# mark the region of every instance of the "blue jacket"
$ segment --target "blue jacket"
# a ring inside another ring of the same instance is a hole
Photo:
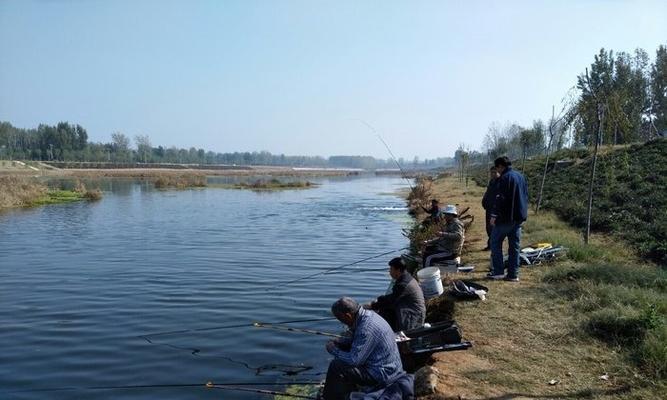
[[[522,174],[514,170],[509,166],[498,179],[495,186],[496,194],[491,212],[491,216],[496,218],[496,223],[502,224],[505,223],[521,223],[527,220],[528,206],[528,189],[526,181]]]
[[[351,366],[363,368],[381,385],[387,385],[404,373],[394,333],[386,321],[380,316],[372,311],[360,308],[352,332],[352,336],[337,340],[341,344],[351,344],[350,351],[345,351],[337,347],[330,352],[334,357]]]

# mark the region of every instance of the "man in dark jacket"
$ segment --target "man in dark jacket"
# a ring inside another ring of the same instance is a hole
[[[506,157],[499,157],[493,162],[500,175],[497,182],[495,198],[492,207],[490,223],[493,227],[490,239],[492,272],[487,276],[491,279],[503,279],[514,282],[518,282],[521,224],[527,220],[528,204],[528,190],[526,181],[522,174],[512,169],[510,160]],[[505,238],[508,238],[509,245],[508,272],[505,276],[502,249],[502,244]]]
[[[389,263],[389,273],[394,282],[390,292],[386,295],[380,296],[370,304],[369,308],[375,311],[384,318],[395,332],[400,331],[405,331],[423,327],[426,310],[424,296],[419,284],[406,270],[406,266],[400,257],[395,257]]]
[[[496,187],[497,181],[500,175],[494,166],[492,166],[489,171],[489,181],[485,192],[482,201],[482,205],[485,210],[485,218],[487,237],[487,244],[483,251],[487,251],[490,250],[490,239],[493,226],[490,224],[491,214],[492,209],[496,194]]]

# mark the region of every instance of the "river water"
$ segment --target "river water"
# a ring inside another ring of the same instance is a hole
[[[147,182],[117,179],[102,182],[105,198],[95,203],[84,202],[0,213],[0,398],[5,399],[246,399],[262,397],[253,393],[220,391],[196,387],[93,389],[87,387],[196,384],[208,382],[279,383],[322,379],[330,358],[324,349],[326,337],[251,327],[216,329],[222,326],[330,317],[329,307],[339,296],[348,295],[365,302],[384,292],[389,282],[385,263],[398,252],[342,269],[348,272],[322,275],[288,284],[283,283],[408,245],[400,230],[408,222],[404,201],[396,192],[406,187],[406,182],[394,177],[325,178],[316,181],[322,186],[306,190],[259,192],[210,188],[178,191],[157,191]],[[342,325],[331,320],[302,323],[291,326],[338,332]],[[280,389],[284,386],[262,386],[266,389]],[[71,388],[75,390],[49,391],[54,388]],[[166,335],[145,335],[186,330]]]

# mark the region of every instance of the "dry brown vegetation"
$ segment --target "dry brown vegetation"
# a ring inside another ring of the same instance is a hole
[[[83,183],[79,181],[75,184],[74,190],[61,190],[61,188],[51,189],[36,179],[31,177],[9,176],[0,176],[0,209],[35,206],[70,202],[84,199],[93,201],[102,199],[102,192],[98,189],[88,190]]]
[[[484,212],[480,203],[484,188],[472,184],[468,187],[452,178],[435,181],[431,194],[445,204],[457,204],[459,208],[471,206],[471,213],[478,216],[466,235],[467,247],[462,262],[477,266],[473,274],[457,274],[454,278],[476,280],[490,288],[487,301],[457,302],[452,313],[462,329],[465,339],[473,342],[475,347],[466,351],[438,353],[434,361],[440,375],[438,393],[432,399],[523,399],[546,398],[569,399],[589,398],[602,399],[659,399],[666,387],[664,379],[640,367],[628,357],[627,351],[593,337],[585,332],[587,314],[573,307],[573,296],[580,296],[569,292],[569,287],[548,282],[544,277],[556,268],[579,268],[587,262],[623,260],[628,264],[641,263],[624,244],[597,235],[590,246],[581,245],[581,235],[551,213],[530,216],[524,228],[522,245],[542,241],[558,242],[571,248],[571,255],[555,264],[522,268],[520,283],[482,281],[489,268],[489,253],[480,250],[485,246]]]
[[[0,176],[0,209],[6,208],[21,207],[28,206],[44,196],[47,192],[47,187],[36,180],[31,178],[12,176]]]
[[[197,174],[181,174],[179,175],[162,175],[156,178],[154,182],[156,188],[160,189],[173,188],[182,189],[194,187],[207,187],[207,181],[206,176]]]

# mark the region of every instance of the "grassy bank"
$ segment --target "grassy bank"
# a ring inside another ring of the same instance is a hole
[[[101,200],[102,194],[99,189],[87,190],[83,184],[78,183],[74,190],[51,189],[46,185],[33,178],[9,176],[0,177],[0,210],[5,209],[23,207],[28,207],[71,202],[85,200]]]
[[[666,308],[666,279],[664,271],[640,258],[630,246],[614,237],[595,235],[590,245],[584,245],[580,232],[551,212],[534,215],[532,211],[523,231],[522,244],[545,241],[565,245],[569,250],[566,257],[554,263],[521,269],[521,283],[483,281],[490,289],[487,301],[457,302],[453,315],[462,327],[465,337],[476,345],[469,351],[436,354],[436,368],[440,371],[439,394],[433,398],[548,398],[651,399],[660,398],[667,388],[665,373],[667,341],[665,330]],[[477,266],[474,273],[466,275],[457,274],[454,278],[481,281],[489,267],[489,253],[481,250],[485,245],[484,212],[480,204],[484,189],[472,183],[468,187],[452,178],[433,181],[429,195],[439,198],[442,204],[457,204],[461,208],[470,207],[476,219],[467,232],[463,262]]]
[[[643,257],[667,266],[667,190],[667,139],[658,139],[647,143],[628,146],[603,148],[598,161],[595,184],[591,226],[595,233],[610,234],[625,241]],[[543,209],[551,210],[580,230],[584,229],[586,225],[588,190],[592,158],[588,149],[578,150],[564,150],[554,155],[549,165],[542,203]],[[525,175],[528,179],[532,201],[536,200],[544,166],[544,158],[540,157],[525,163]],[[487,168],[481,167],[476,170],[475,179],[485,185],[488,175]]]

